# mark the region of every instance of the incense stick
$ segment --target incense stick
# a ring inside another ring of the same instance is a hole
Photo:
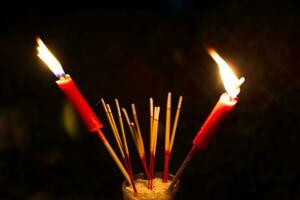
[[[104,110],[107,118],[109,122],[111,128],[113,132],[115,132],[113,124],[110,117],[107,109],[106,104],[103,98],[101,98],[101,102]]]
[[[125,155],[123,150],[123,146],[118,130],[115,122],[114,117],[109,104],[106,104],[107,109],[109,114],[110,119],[111,117],[112,124],[114,128],[112,129],[116,130],[114,132],[115,140],[116,140],[121,154],[124,159],[125,157]]]
[[[153,104],[151,106],[151,100],[150,103],[150,109],[151,109],[152,107],[152,111],[153,113],[151,113],[151,110],[150,110],[150,115],[152,114],[152,123],[151,126],[152,124],[150,131],[151,129],[150,136],[150,150],[149,167],[150,179],[148,181],[148,188],[151,189],[152,177],[152,170],[154,155],[154,133],[153,129],[154,125],[154,113],[157,113],[156,112],[156,107],[153,108]]]
[[[176,112],[173,126],[171,136],[171,140],[169,145],[169,149],[166,151],[165,152],[165,158],[164,167],[165,165],[164,177],[163,181],[166,183],[169,177],[169,167],[170,157],[173,147],[175,137],[178,123],[180,113],[181,109],[182,101],[182,96],[179,97],[179,98]]]
[[[130,121],[128,114],[125,108],[122,108],[122,110],[126,119],[128,125],[133,139],[138,152],[140,158],[142,162],[147,178],[150,179],[149,172],[146,161],[145,154],[142,150],[139,138],[138,137],[137,130],[134,123]]]
[[[131,124],[132,123],[129,118],[128,114],[125,108],[122,108],[122,110],[123,112],[128,126],[132,137],[135,145],[138,150],[138,146],[134,131]],[[139,149],[138,152],[139,154]]]
[[[134,137],[136,141],[136,146],[140,156],[141,158],[143,154],[140,143],[138,138],[137,131],[135,124],[132,122],[131,121],[130,125],[132,128]]]
[[[135,106],[135,104],[131,104],[132,112],[135,124],[137,129],[138,137],[137,137],[141,146],[140,145],[143,155],[145,152],[144,145],[142,136],[141,131],[139,124],[139,122]]]
[[[153,143],[152,145],[153,141],[152,143],[153,137],[153,120],[154,114],[153,99],[154,98],[150,97],[149,102],[150,102],[149,106],[150,110],[150,125],[149,142],[149,169],[151,172],[152,160],[152,153],[153,155],[152,149]],[[150,177],[148,180],[148,187],[150,190],[151,180],[151,174]]]
[[[137,113],[135,106],[135,104],[131,104],[132,112],[134,120],[136,126],[137,134],[137,138],[139,145],[141,149],[142,155],[141,160],[142,158],[143,165],[145,169],[145,171],[148,171],[146,158],[144,145],[143,138],[142,136],[140,127]]]
[[[140,149],[140,158],[142,162],[148,181],[150,178],[149,172],[146,160],[145,151],[143,154],[142,149]],[[134,123],[131,123],[131,124],[136,135],[137,137],[137,129]],[[139,148],[141,148],[141,145],[139,145]]]
[[[121,154],[124,159],[125,157],[122,146],[121,147],[120,138],[117,136],[120,135],[116,132],[118,131],[113,119],[113,118],[110,107],[108,104],[107,105],[102,97],[101,99],[102,105],[104,109],[106,116],[108,120],[113,133],[119,149]]]
[[[150,138],[149,139],[151,145],[151,138],[152,136],[151,137],[153,130],[152,131],[153,127],[153,116],[154,112],[153,105],[153,98],[150,98],[150,135],[149,133]],[[150,144],[149,146],[150,152],[151,150],[151,146]]]
[[[154,170],[155,159],[156,151],[157,139],[158,129],[159,117],[160,107],[155,107],[154,109],[154,113],[153,130],[151,144],[150,161],[150,188],[151,190],[153,186]]]
[[[155,136],[154,141],[154,154],[156,154],[157,139],[158,133],[159,116],[160,112],[160,107],[158,107],[160,106],[156,107],[156,113],[154,113],[154,121],[155,127],[154,125],[154,130],[153,130],[155,135],[153,136]],[[156,121],[156,125],[155,123]]]
[[[102,141],[105,147],[109,153],[110,155],[117,165],[117,166],[120,170],[124,176],[127,182],[130,183],[131,183],[131,180],[129,175],[125,169],[123,165],[119,159],[115,152],[105,137],[102,131],[101,130],[97,130],[97,133],[99,137]]]
[[[125,155],[126,159],[125,158],[125,163],[127,163],[127,169],[129,173],[132,183],[134,191],[137,192],[134,182],[134,178],[132,169],[131,164],[129,151],[126,136],[124,126],[122,118],[122,116],[119,104],[118,99],[115,99],[116,107],[117,107],[117,111],[119,122],[121,129],[122,137],[124,146],[123,144],[123,146],[125,151]]]
[[[129,152],[126,136],[123,122],[120,108],[119,104],[118,99],[115,99],[115,105],[116,103],[118,117],[121,130],[122,137],[124,149],[125,149],[125,153],[128,157],[129,156]]]
[[[173,126],[171,136],[171,140],[169,150],[170,154],[172,151],[173,146],[176,133],[178,122],[181,110],[182,102],[183,99],[182,96],[180,96],[178,102],[177,109],[175,117]]]
[[[112,130],[120,152],[124,162],[127,170],[129,173],[130,178],[132,186],[134,190],[134,192],[137,192],[134,182],[133,174],[131,169],[131,165],[130,161],[124,153],[122,141],[121,140],[119,134],[114,118],[109,104],[105,104],[105,102],[103,98],[102,97],[101,101],[107,117],[108,119]]]
[[[168,151],[169,150],[170,140],[170,130],[171,114],[171,92],[168,92],[167,102],[166,109],[166,116],[165,133],[165,151]]]
[[[197,150],[197,148],[194,144],[192,148],[190,151],[183,162],[180,166],[173,179],[171,183],[168,188],[168,191],[171,191],[174,186],[177,182],[180,176],[185,168],[188,164],[194,154]]]
[[[170,138],[170,129],[171,123],[170,125],[171,119],[171,92],[168,92],[167,102],[166,109],[166,116],[165,133],[165,154],[164,167],[164,171],[163,182],[167,182],[169,173],[169,160],[170,152],[169,154]]]

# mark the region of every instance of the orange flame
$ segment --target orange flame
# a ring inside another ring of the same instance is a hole
[[[238,78],[227,63],[224,61],[214,49],[208,49],[208,51],[210,55],[215,61],[218,65],[221,77],[226,91],[228,95],[232,98],[234,98],[239,94],[240,90],[240,85],[245,81],[244,77],[241,77],[239,80]]]
[[[55,57],[49,50],[46,46],[42,41],[40,38],[37,38],[38,47],[37,48],[38,52],[38,56],[49,68],[57,77],[60,77],[65,75],[65,73],[60,63]]]

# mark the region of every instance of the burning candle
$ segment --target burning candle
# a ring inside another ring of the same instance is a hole
[[[212,49],[209,49],[208,52],[218,65],[220,74],[225,88],[226,92],[222,94],[219,100],[206,120],[196,135],[193,141],[193,145],[189,153],[179,168],[171,184],[168,189],[169,191],[173,188],[179,177],[191,159],[194,153],[198,151],[198,150],[202,150],[207,149],[209,141],[213,138],[220,123],[230,112],[237,103],[238,99],[237,95],[239,94],[240,90],[240,86],[245,80],[243,77],[239,79],[237,77],[226,62],[222,59],[216,51]]]
[[[50,69],[56,76],[56,77],[60,79],[56,81],[56,82],[65,95],[73,105],[79,114],[88,131],[92,132],[96,132],[107,150],[114,161],[124,176],[127,182],[131,184],[131,180],[129,175],[113,149],[107,140],[101,129],[103,126],[83,96],[80,92],[76,85],[69,75],[65,73],[59,61],[55,58],[42,41],[38,37],[37,41],[38,45],[37,49],[38,51],[38,56]]]
[[[94,132],[102,128],[103,126],[85,99],[80,92],[75,83],[69,75],[65,73],[60,63],[51,53],[42,41],[38,37],[37,42],[39,46],[37,47],[38,51],[38,56],[41,60],[47,64],[50,69],[55,75],[59,80],[55,81],[59,87],[73,105],[79,114],[88,131]]]
[[[234,73],[225,61],[221,58],[217,52],[212,49],[209,49],[209,53],[212,57],[217,63],[219,67],[221,77],[223,81],[226,92],[222,94],[219,100],[206,120],[196,135],[193,141],[193,145],[194,145],[199,149],[206,149],[210,140],[214,135],[220,123],[230,112],[236,104],[238,100],[237,96],[240,91],[240,86],[245,80],[243,77],[239,79],[236,77]]]

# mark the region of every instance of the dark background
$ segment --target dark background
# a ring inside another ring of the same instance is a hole
[[[300,199],[299,164],[299,71],[299,50],[300,40],[298,7],[287,1],[249,1],[245,0],[201,1],[168,0],[164,1],[116,1],[92,3],[74,2],[64,3],[51,1],[18,3],[10,1],[1,6],[0,61],[1,70],[0,89],[0,199],[26,199],[37,200],[60,199],[121,199],[121,184],[124,179],[95,134],[87,133],[55,83],[56,78],[36,56],[36,37],[40,36],[61,62],[66,72],[70,74],[105,125],[104,131],[115,148],[115,144],[102,108],[95,105],[101,96],[113,105],[113,98],[118,97],[122,105],[129,108],[131,102],[135,102],[141,119],[144,138],[148,138],[147,131],[148,99],[151,95],[161,107],[164,114],[167,91],[172,91],[174,108],[179,94],[184,96],[182,113],[170,165],[170,171],[174,173],[191,147],[193,137],[224,90],[218,73],[217,66],[206,52],[206,47],[213,47],[234,67],[239,76],[244,76],[246,80],[241,89],[239,103],[224,123],[207,151],[199,152],[182,175],[179,199],[267,199]],[[164,119],[162,114],[159,132],[157,171],[162,170],[163,123]],[[137,173],[142,169],[132,142],[130,142],[134,168]]]

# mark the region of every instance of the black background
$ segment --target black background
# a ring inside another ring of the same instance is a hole
[[[0,61],[1,70],[0,89],[0,199],[28,199],[37,200],[60,199],[121,199],[121,185],[123,178],[96,135],[86,132],[55,83],[56,78],[36,56],[36,37],[40,36],[61,62],[65,69],[73,78],[105,126],[104,131],[115,148],[116,146],[103,111],[96,103],[102,96],[112,105],[114,97],[118,97],[122,105],[129,108],[131,102],[136,102],[146,144],[148,148],[148,99],[151,95],[161,107],[163,115],[167,92],[172,90],[174,108],[179,94],[184,96],[182,113],[170,165],[170,171],[174,173],[191,147],[193,137],[224,90],[215,64],[206,51],[206,47],[213,47],[232,65],[239,76],[244,76],[246,80],[241,89],[239,102],[206,151],[197,153],[182,176],[179,199],[251,199],[300,199],[299,162],[299,72],[299,16],[297,6],[287,1],[260,1],[256,0],[200,1],[169,0],[165,1],[102,1],[97,3],[85,2],[57,2],[53,1],[33,2],[7,2],[1,6]],[[164,117],[162,114],[158,140],[157,171],[163,170]],[[132,142],[130,142],[134,168],[137,173],[142,169]]]

